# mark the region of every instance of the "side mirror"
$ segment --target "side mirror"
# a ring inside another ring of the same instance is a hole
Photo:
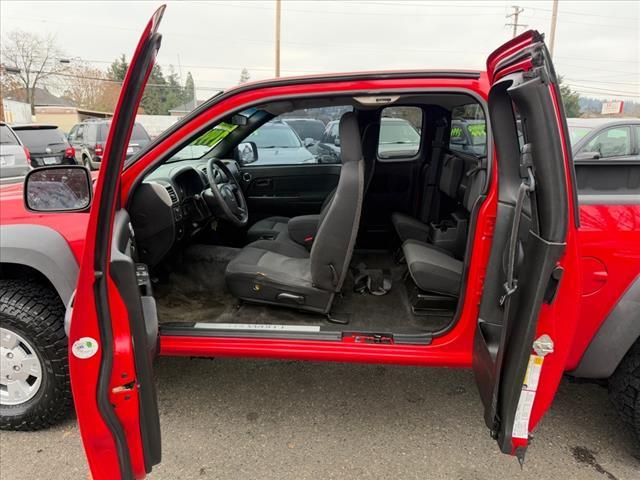
[[[334,145],[336,146],[340,146],[340,138],[338,137],[337,136],[334,140]]]
[[[24,199],[25,205],[28,210],[39,212],[63,212],[84,211],[91,205],[92,191],[92,181],[89,171],[83,166],[75,165],[55,166],[39,168],[28,172],[24,181]]]
[[[584,152],[580,152],[574,156],[574,161],[578,161],[597,160],[601,158],[601,154],[600,153],[596,151],[592,151],[588,152],[582,151]]]
[[[258,159],[258,150],[257,145],[253,142],[244,142],[237,145],[235,152],[235,157],[238,162],[242,165],[244,165],[256,162]]]
[[[308,137],[304,139],[304,144],[305,148],[313,146],[316,143],[314,139],[309,137]]]

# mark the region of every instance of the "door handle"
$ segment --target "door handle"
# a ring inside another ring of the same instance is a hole
[[[255,181],[255,186],[258,187],[267,187],[271,185],[272,184],[272,180],[270,179],[259,179]]]

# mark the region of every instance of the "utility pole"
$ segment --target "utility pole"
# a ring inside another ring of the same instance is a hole
[[[276,14],[275,37],[275,76],[276,78],[280,77],[280,42],[281,20],[281,0],[276,0]]]
[[[558,0],[554,0],[553,3],[552,15],[550,33],[550,37],[549,46],[550,56],[553,57],[554,50],[555,36],[557,20]]]
[[[519,14],[520,15],[525,9],[518,6],[512,6],[513,12],[504,17],[508,19],[513,17],[513,23],[506,23],[505,26],[513,26],[512,38],[515,38],[517,35],[517,27],[527,27],[528,25],[518,23]]]

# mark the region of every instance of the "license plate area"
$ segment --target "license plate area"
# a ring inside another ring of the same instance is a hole
[[[13,155],[2,155],[4,156],[0,156],[0,166],[11,166],[15,165],[15,156]]]
[[[43,157],[43,163],[46,165],[50,165],[59,163],[59,161],[58,157]]]

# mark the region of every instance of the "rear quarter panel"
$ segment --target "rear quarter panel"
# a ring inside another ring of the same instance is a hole
[[[580,227],[578,231],[578,237],[581,259],[581,268],[582,278],[578,328],[574,338],[574,343],[567,364],[567,371],[575,370],[591,341],[620,299],[634,281],[640,274],[640,190],[636,201],[630,204],[597,204],[597,199],[592,196],[590,204],[581,203],[579,210],[580,214]]]

